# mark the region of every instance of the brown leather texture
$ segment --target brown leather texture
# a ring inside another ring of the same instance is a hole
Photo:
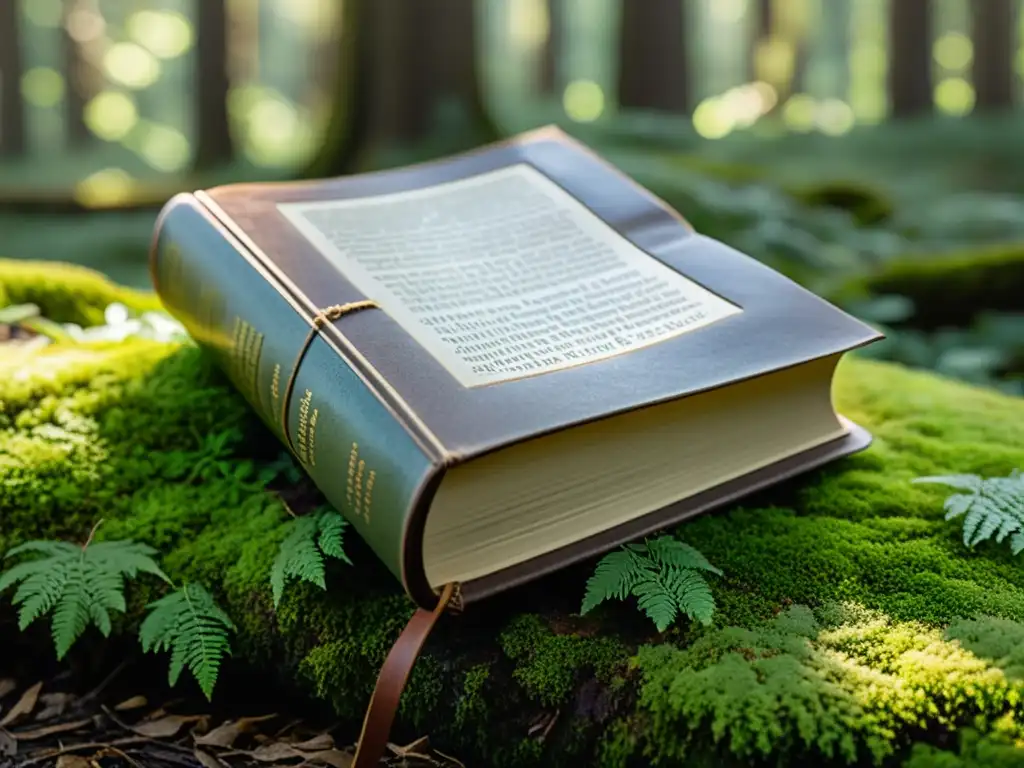
[[[377,768],[389,742],[390,733],[399,704],[409,676],[426,640],[440,617],[448,607],[455,594],[455,585],[449,584],[443,589],[433,612],[421,608],[416,611],[389,653],[379,674],[375,689],[368,707],[355,757],[350,768]]]

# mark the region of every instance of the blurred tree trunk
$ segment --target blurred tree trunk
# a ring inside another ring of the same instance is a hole
[[[773,0],[755,0],[754,7],[755,22],[752,26],[753,41],[750,47],[749,70],[748,76],[751,81],[761,80],[768,81],[768,77],[763,64],[763,52],[766,51],[772,40],[774,27]]]
[[[556,96],[560,94],[563,85],[560,73],[562,55],[564,50],[565,22],[565,0],[547,0],[548,15],[549,23],[548,36],[543,49],[541,64],[539,89],[541,93],[547,96]]]
[[[355,51],[354,80],[349,86],[351,99],[341,99],[329,132],[345,136],[314,162],[308,172],[316,176],[331,175],[416,159],[421,151],[433,156],[466,150],[496,138],[497,133],[484,107],[476,57],[477,21],[475,0],[439,0],[410,2],[406,0],[347,0],[343,14]]]
[[[204,169],[232,160],[234,149],[228,113],[228,100],[230,88],[228,45],[228,13],[226,0],[203,0],[196,4],[198,11],[196,22],[196,148],[193,164],[196,169]]]
[[[932,57],[932,0],[889,0],[890,18],[889,28],[890,60],[888,83],[891,112],[892,116],[898,118],[916,116],[931,112],[933,100]]]
[[[618,99],[621,107],[679,113],[686,113],[691,105],[691,94],[685,32],[685,11],[684,0],[622,0],[619,51]]]
[[[83,20],[99,13],[94,0],[67,0],[64,5],[64,12],[61,29],[62,64],[65,78],[65,120],[68,144],[72,147],[79,147],[93,141],[93,135],[85,122],[85,106],[99,89],[98,74],[85,55],[84,47],[89,41],[83,37],[89,32],[87,24]]]
[[[19,4],[14,0],[0,0],[0,156],[17,156],[26,151],[25,111],[21,91],[22,67],[22,58],[19,17]]]
[[[1016,0],[972,0],[971,4],[974,48],[973,78],[976,91],[976,108],[980,111],[994,111],[1009,108],[1014,102],[1015,79],[1014,66],[1014,44],[1017,39]]]

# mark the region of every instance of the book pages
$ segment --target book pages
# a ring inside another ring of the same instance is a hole
[[[546,176],[525,163],[414,191],[361,198],[279,204],[280,212],[366,296],[374,300],[465,387],[493,384],[601,360],[696,330],[742,311],[636,247]]]

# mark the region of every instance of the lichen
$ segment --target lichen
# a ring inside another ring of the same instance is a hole
[[[576,615],[591,564],[563,572],[440,622],[411,678],[395,731],[431,735],[432,744],[472,765],[624,765],[644,758],[672,765],[686,755],[700,765],[740,764],[753,755],[778,764],[923,759],[922,754],[956,758],[966,767],[982,747],[951,748],[950,731],[975,727],[985,748],[1005,750],[1020,733],[1020,639],[1024,639],[1024,569],[1005,547],[986,544],[965,550],[957,523],[943,519],[943,488],[910,483],[918,475],[962,472],[999,476],[1024,463],[1024,402],[885,363],[851,359],[840,367],[835,393],[838,409],[876,436],[871,449],[684,525],[679,533],[725,572],[712,585],[718,609],[711,629],[682,623],[665,635],[655,635],[630,604],[605,603],[584,619]],[[253,480],[281,449],[203,354],[192,345],[135,340],[115,344],[55,345],[25,357],[0,348],[0,549],[37,536],[80,540],[100,517],[100,538],[133,538],[157,546],[165,571],[207,585],[238,626],[231,666],[258,670],[326,702],[356,734],[380,665],[414,608],[393,578],[356,536],[345,539],[353,565],[330,563],[326,592],[307,584],[290,585],[275,611],[269,583],[270,566],[289,517],[280,497]],[[50,267],[0,264],[0,286],[19,299],[44,297],[68,319],[95,317],[118,292],[98,278]],[[129,589],[128,630],[161,585],[142,580]],[[192,477],[181,468],[201,462],[209,469]]]

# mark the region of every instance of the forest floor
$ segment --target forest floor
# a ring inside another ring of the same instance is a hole
[[[291,768],[306,765],[349,768],[353,759],[356,739],[325,717],[323,711],[304,712],[309,703],[288,700],[286,692],[265,689],[258,680],[238,681],[231,686],[234,695],[214,708],[196,692],[177,696],[165,684],[161,671],[148,665],[138,654],[129,651],[115,667],[107,663],[79,669],[54,662],[42,668],[38,645],[46,638],[5,642],[19,635],[12,625],[0,630],[0,701],[0,768]],[[459,760],[431,749],[428,735],[406,745],[391,744],[380,765],[389,768],[465,768]],[[35,333],[0,323],[0,344],[30,344]]]

